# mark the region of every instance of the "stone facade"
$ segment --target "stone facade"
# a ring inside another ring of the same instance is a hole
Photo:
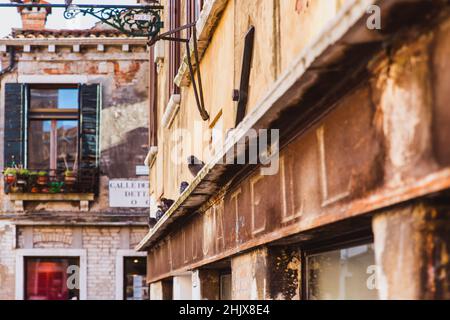
[[[146,181],[148,177],[136,174],[136,166],[143,165],[148,146],[148,55],[145,37],[134,39],[99,25],[89,30],[48,30],[42,27],[26,28],[28,22],[24,21],[24,29],[14,30],[11,36],[0,40],[1,53],[0,58],[3,67],[8,66],[10,49],[15,48],[15,63],[11,71],[1,76],[0,113],[0,167],[5,167],[3,138],[7,133],[4,126],[5,112],[5,84],[48,85],[72,84],[80,86],[94,84],[101,88],[96,100],[101,107],[98,125],[99,130],[98,153],[99,184],[98,193],[69,195],[37,194],[30,200],[29,195],[5,194],[2,183],[0,189],[0,299],[24,299],[23,261],[27,256],[62,257],[66,254],[80,259],[81,279],[80,299],[122,299],[124,282],[124,257],[142,257],[133,249],[148,230],[148,208],[110,207],[109,182],[114,179],[137,181]],[[23,18],[27,19],[29,13],[23,13]]]

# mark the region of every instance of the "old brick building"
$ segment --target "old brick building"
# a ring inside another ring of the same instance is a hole
[[[5,184],[0,187],[0,299],[145,299],[147,294],[145,279],[145,259],[133,249],[147,232],[148,208],[135,206],[135,203],[113,205],[112,189],[135,184],[148,188],[148,176],[139,176],[136,167],[142,165],[148,148],[148,52],[145,38],[131,38],[100,25],[88,30],[45,30],[46,17],[52,11],[48,8],[21,8],[23,28],[12,30],[11,36],[0,40],[1,78],[0,111],[0,167],[5,169]]]
[[[447,89],[450,71],[450,15],[449,1],[361,0],[205,0],[163,0],[166,31],[196,20],[205,110],[199,112],[187,62],[195,55],[176,42],[157,42],[153,48],[150,70],[151,87],[150,146],[147,162],[150,167],[151,196],[158,202],[165,213],[136,248],[148,254],[148,279],[152,299],[450,299],[449,245],[450,209],[449,97]],[[259,148],[259,164],[222,162],[231,153],[234,160],[267,138],[261,129],[279,129],[279,140],[275,135],[269,149]],[[187,164],[186,159],[192,155],[205,163],[201,170]],[[162,198],[175,200],[168,210]],[[181,31],[177,36],[188,37],[192,32]],[[180,192],[181,182],[186,182],[190,185]],[[267,174],[268,167],[275,168],[274,174]],[[381,29],[377,28],[376,20],[381,18]]]

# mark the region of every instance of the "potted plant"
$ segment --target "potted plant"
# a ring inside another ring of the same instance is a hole
[[[37,185],[38,172],[34,171],[32,171],[31,173],[30,171],[28,182],[29,180],[29,189],[31,193],[38,193],[39,191],[39,189]]]
[[[74,171],[70,170],[66,170],[65,173],[64,181],[66,185],[71,186],[73,186],[76,182],[77,178]]]
[[[4,172],[4,178],[6,183],[10,185],[15,183],[17,179],[17,169],[13,168],[7,168]]]
[[[54,194],[55,193],[60,193],[64,183],[62,182],[50,182],[49,186],[50,184],[49,192]]]
[[[37,183],[42,186],[43,186],[47,185],[48,181],[48,173],[44,171],[40,171],[39,173],[38,171]]]

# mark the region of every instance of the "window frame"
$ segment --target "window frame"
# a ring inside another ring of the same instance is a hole
[[[174,94],[180,94],[180,88],[176,85],[174,81],[181,63],[181,47],[179,42],[175,41],[169,41],[169,68],[168,91],[168,100]],[[181,6],[181,0],[169,0],[169,6],[168,10],[169,14],[169,29],[173,30],[181,26],[181,16],[180,12]],[[174,33],[174,38],[180,38],[181,31]]]
[[[204,0],[186,0],[186,20],[187,24],[195,23],[198,19],[203,8],[204,2]],[[192,33],[191,28],[187,29],[187,38],[190,39],[192,35]]]
[[[77,151],[78,163],[80,162],[81,134],[81,113],[80,84],[29,84],[26,88],[26,98],[25,107],[27,111],[25,122],[26,127],[25,132],[26,136],[24,142],[24,146],[25,150],[24,155],[25,158],[23,162],[25,167],[33,170],[38,169],[54,171],[58,169],[57,166],[53,169],[51,159],[47,168],[31,168],[29,164],[29,149],[28,145],[29,141],[28,136],[30,135],[31,121],[73,121],[77,121]],[[64,109],[59,109],[55,108],[49,109],[31,109],[31,89],[46,89],[50,90],[52,89],[56,90],[63,89],[77,89],[78,99],[78,108]]]
[[[362,231],[340,237],[334,237],[329,239],[312,242],[302,246],[300,251],[301,257],[301,300],[309,300],[308,295],[308,288],[307,259],[312,256],[327,253],[327,252],[365,245],[374,244],[374,237],[371,230],[364,230]]]

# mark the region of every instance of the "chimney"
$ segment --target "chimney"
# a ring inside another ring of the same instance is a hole
[[[51,14],[51,8],[46,8],[30,7],[26,8],[22,7],[19,7],[18,10],[21,15],[22,23],[22,29],[27,30],[44,30],[48,14]],[[41,0],[26,0],[22,2],[26,4],[28,3],[48,4],[48,2]]]

